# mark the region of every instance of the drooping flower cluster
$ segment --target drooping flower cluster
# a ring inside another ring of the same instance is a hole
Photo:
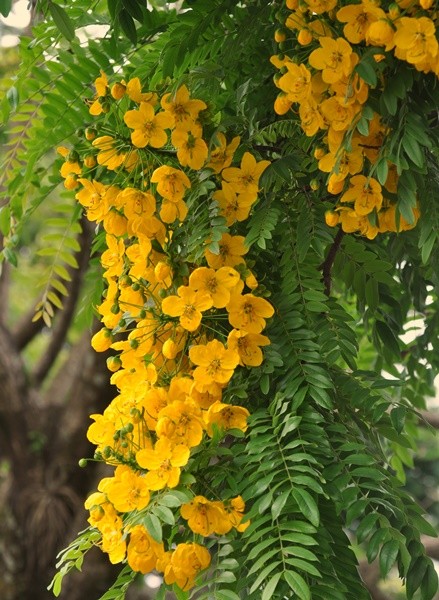
[[[275,36],[282,53],[272,57],[272,63],[280,70],[275,76],[275,84],[280,90],[274,107],[277,114],[284,115],[292,109],[298,114],[302,128],[306,135],[314,138],[313,148],[319,171],[327,175],[326,184],[328,192],[337,197],[337,206],[326,214],[327,225],[340,225],[345,232],[358,232],[371,239],[381,232],[407,230],[415,226],[419,216],[418,206],[413,206],[402,214],[397,205],[405,191],[399,185],[399,178],[404,167],[386,143],[391,138],[402,136],[381,113],[376,91],[389,91],[386,75],[393,67],[396,58],[407,63],[417,71],[439,75],[439,48],[437,38],[437,17],[433,3],[429,1],[400,0],[395,3],[364,0],[355,3],[332,0],[286,0],[287,13],[283,21],[283,28],[277,31]],[[398,90],[396,100],[403,97],[404,91]]]
[[[65,161],[61,168],[66,187],[77,190],[76,197],[90,221],[100,224],[106,238],[101,260],[106,287],[105,296],[98,309],[103,326],[91,342],[96,351],[113,350],[107,363],[119,393],[102,414],[93,414],[87,437],[97,448],[95,457],[116,467],[113,476],[103,479],[86,503],[91,525],[101,531],[101,546],[114,564],[126,560],[132,569],[144,573],[156,569],[164,573],[165,581],[186,590],[192,587],[199,572],[211,563],[208,550],[180,533],[182,542],[167,550],[156,530],[143,526],[150,508],[159,506],[165,492],[179,487],[183,471],[190,472],[192,451],[212,437],[247,428],[248,409],[229,403],[223,392],[238,367],[258,367],[263,361],[262,347],[271,343],[261,332],[274,311],[268,300],[256,294],[258,283],[243,259],[248,251],[243,236],[231,233],[229,227],[247,218],[258,196],[259,179],[269,161],[258,161],[250,152],[244,152],[239,166],[231,166],[241,139],[235,136],[229,144],[223,132],[217,132],[210,144],[203,136],[204,101],[192,98],[185,85],[160,97],[142,91],[139,79],[119,82],[110,87],[105,73],[96,80],[96,95],[89,112],[100,119],[94,128],[87,128],[85,146],[73,151],[58,149]],[[244,530],[248,523],[241,523],[245,508],[241,497],[210,500],[189,490],[187,502],[175,500],[181,505],[180,522],[201,536]],[[208,176],[218,216],[224,217],[222,236],[215,244],[210,238],[199,242],[204,249],[197,261],[185,255],[184,236],[193,215],[206,200],[195,193]]]

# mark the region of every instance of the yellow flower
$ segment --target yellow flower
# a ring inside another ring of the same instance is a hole
[[[102,550],[109,554],[109,559],[112,564],[118,564],[124,560],[126,553],[126,544],[123,532],[121,519],[117,519],[117,520],[105,523],[100,529],[102,536]]]
[[[142,525],[135,525],[130,531],[130,536],[127,551],[127,561],[130,567],[135,571],[144,574],[148,573],[155,569],[158,558],[163,556],[164,552],[164,548],[163,543],[159,543],[154,540]]]
[[[224,308],[228,303],[230,299],[230,290],[238,283],[240,276],[236,270],[230,267],[223,267],[216,271],[213,269],[205,267],[199,267],[192,272],[189,279],[189,287],[198,292],[209,295],[212,300],[212,306],[216,308]]]
[[[323,37],[319,40],[321,47],[313,51],[309,57],[309,62],[312,67],[322,71],[322,78],[325,83],[335,83],[345,76],[349,76],[352,70],[350,57],[352,53],[352,49],[349,43],[343,38],[334,39],[327,37]]]
[[[164,165],[156,169],[152,174],[150,181],[153,183],[157,183],[157,191],[162,197],[172,202],[177,202],[182,199],[187,189],[191,187],[190,180],[184,172],[178,169]]]
[[[314,14],[320,14],[331,11],[337,4],[337,0],[305,0],[305,3],[309,6],[309,10]]]
[[[336,14],[336,19],[341,22],[346,24],[343,29],[344,35],[348,41],[354,44],[358,44],[365,39],[369,26],[374,22],[381,18],[385,18],[385,12],[374,4],[365,0],[361,4],[347,5],[338,10]]]
[[[189,448],[199,445],[203,436],[204,425],[201,416],[201,410],[190,398],[184,401],[178,399],[170,403],[160,411],[157,417],[156,433],[161,438],[165,438],[169,440],[175,445],[183,445]]]
[[[166,553],[162,560],[157,563],[157,568],[163,571],[165,582],[169,585],[175,584],[184,591],[191,589],[195,584],[195,580],[200,572],[208,567],[211,561],[210,555],[207,549],[195,543],[185,543],[183,544],[178,544],[175,550],[171,553]]]
[[[354,202],[354,209],[358,216],[364,216],[370,213],[375,209],[380,210],[383,200],[381,184],[373,178],[368,178],[362,175],[355,175],[350,180],[350,188],[344,193],[340,199],[340,202]]]
[[[217,132],[213,140],[219,142],[211,152],[210,155],[210,159],[207,165],[209,168],[213,169],[215,173],[220,173],[225,168],[229,167],[232,161],[235,152],[240,142],[240,137],[238,136],[234,137],[228,145],[225,135],[221,132]]]
[[[242,158],[240,168],[231,167],[227,168],[222,171],[222,177],[227,181],[232,184],[237,193],[247,193],[257,194],[258,190],[258,185],[259,179],[263,172],[269,165],[271,161],[265,160],[257,162],[254,156],[247,151]]]
[[[115,475],[105,487],[105,492],[109,500],[118,512],[129,512],[133,510],[140,510],[144,508],[149,504],[150,494],[143,475],[135,472],[129,467],[123,466],[118,466],[115,472]]]
[[[311,97],[300,104],[299,110],[299,114],[301,121],[301,125],[303,130],[307,136],[312,136],[316,134],[319,129],[324,129],[326,126],[318,103]]]
[[[438,53],[438,43],[436,37],[436,29],[435,24],[430,18],[426,17],[413,18],[409,17],[403,17],[396,22],[397,30],[394,36],[394,42],[397,49],[403,52],[402,57],[410,63],[415,64],[420,63],[429,57],[435,57]],[[397,52],[395,56],[399,56]]]
[[[278,87],[287,94],[288,99],[293,102],[301,102],[308,98],[311,94],[311,73],[304,64],[287,63],[287,72],[277,82]]]
[[[117,201],[123,209],[125,215],[128,220],[128,231],[135,235],[142,233],[148,236],[154,231],[156,219],[153,216],[156,209],[156,198],[151,194],[134,188],[128,187],[118,194]],[[154,237],[152,234],[150,237]]]
[[[217,383],[222,385],[228,383],[235,369],[239,362],[239,354],[234,350],[226,349],[222,343],[215,339],[204,345],[200,345],[192,346],[189,351],[189,359],[197,366],[193,374],[194,380],[198,383],[203,384]]]
[[[116,147],[117,145],[117,140],[110,136],[107,135],[96,138],[91,144],[99,150],[97,157],[98,164],[105,166],[110,170],[115,170],[125,162],[127,154],[119,151]]]
[[[356,116],[360,114],[361,108],[358,104],[350,104],[345,101],[345,98],[337,96],[333,96],[325,100],[321,103],[320,108],[321,112],[333,129],[337,131],[344,131],[351,126]]]
[[[329,152],[319,160],[318,166],[321,171],[325,172],[332,173],[330,180],[332,184],[338,182],[343,182],[348,175],[352,175],[361,171],[363,164],[363,156],[359,150],[354,151],[349,153],[343,150],[342,152]]]
[[[229,226],[236,222],[245,220],[249,215],[252,206],[257,198],[256,194],[249,193],[241,194],[236,194],[232,185],[223,180],[221,190],[217,190],[213,195],[213,197],[218,203],[220,207],[222,215],[226,217],[227,226]]]
[[[219,428],[224,430],[233,429],[239,429],[244,432],[248,429],[247,420],[249,416],[249,411],[243,407],[226,404],[220,402],[216,402],[210,406],[205,417],[207,427],[206,428],[209,436],[213,436],[213,425],[215,425]]]
[[[181,468],[189,461],[190,449],[182,445],[174,446],[167,438],[162,438],[157,441],[153,450],[149,449],[141,449],[136,454],[136,460],[140,467],[148,470],[145,476],[145,482],[149,489],[154,491],[162,489],[166,486],[170,488],[176,487],[179,483]]]
[[[96,94],[95,99],[89,107],[89,111],[91,115],[96,116],[100,115],[103,112],[108,112],[108,109],[100,98],[106,99],[105,98],[109,94],[108,79],[105,73],[102,70],[100,71],[101,75],[95,81]]]
[[[375,46],[383,46],[387,52],[394,47],[394,37],[395,31],[390,21],[386,18],[382,18],[372,22],[366,32],[366,43]]]
[[[190,130],[194,127],[200,111],[204,110],[208,107],[202,100],[194,99],[190,99],[190,95],[187,87],[183,85],[173,94],[169,93],[164,95],[161,101],[161,105],[165,112],[171,116],[174,121],[176,129]]]
[[[172,143],[177,150],[177,156],[178,160],[182,166],[188,166],[195,170],[201,169],[207,159],[208,153],[208,148],[204,140],[200,137],[194,134],[189,130],[177,129],[173,131],[171,138]]]
[[[245,260],[241,257],[248,252],[248,248],[244,244],[245,237],[241,236],[232,236],[228,233],[224,233],[219,243],[219,254],[215,254],[208,249],[204,252],[209,266],[215,269],[218,269],[224,266],[229,266],[233,267],[239,264],[243,264]]]
[[[238,352],[240,359],[240,364],[248,366],[258,366],[262,364],[263,358],[263,353],[259,346],[265,346],[270,344],[269,338],[259,333],[248,333],[244,331],[233,329],[229,334],[227,342],[229,348],[236,350]]]
[[[124,265],[124,261],[125,247],[123,239],[110,235],[106,235],[107,250],[102,253],[101,259],[101,263],[105,271],[105,275],[107,278],[119,275],[123,269]]]
[[[82,178],[78,180],[84,188],[78,192],[75,197],[87,210],[87,218],[92,221],[101,222],[110,209],[110,202],[114,196],[114,190],[116,190],[97,181],[92,182]]]
[[[132,144],[139,148],[143,148],[149,145],[155,148],[163,147],[167,142],[167,135],[164,129],[173,127],[173,120],[171,116],[163,112],[155,114],[154,109],[149,103],[142,102],[138,110],[134,109],[126,112],[124,116],[124,120],[128,127],[134,130],[131,135]]]
[[[224,509],[232,525],[236,530],[240,532],[245,531],[250,524],[250,520],[247,520],[243,525],[241,522],[244,515],[245,504],[241,496],[237,496],[237,497],[225,502],[224,505]]]
[[[200,325],[202,317],[202,312],[210,309],[213,305],[212,297],[206,293],[196,291],[190,287],[186,286],[180,286],[177,291],[178,296],[172,295],[164,299],[162,303],[162,312],[173,317],[179,317],[180,324],[186,331],[195,331]]]
[[[274,308],[268,301],[263,298],[255,296],[251,294],[235,295],[231,297],[231,301],[226,308],[228,312],[230,324],[237,329],[241,329],[249,333],[260,333],[265,327],[265,319],[271,317],[274,313]]]
[[[126,93],[131,100],[139,104],[143,102],[149,103],[153,106],[157,103],[157,94],[150,92],[142,93],[140,79],[136,77],[128,81],[126,85]]]
[[[214,533],[225,533],[224,528],[227,528],[228,522],[227,516],[221,506],[221,503],[212,502],[208,500],[203,496],[195,496],[191,502],[182,505],[180,511],[181,516],[188,521],[189,528],[194,532],[206,537]]]

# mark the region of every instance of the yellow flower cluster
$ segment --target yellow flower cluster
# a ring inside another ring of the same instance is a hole
[[[175,240],[191,217],[186,199],[199,180],[199,169],[212,180],[213,196],[228,226],[246,219],[259,194],[259,178],[268,164],[245,151],[239,166],[231,166],[240,141],[237,136],[228,144],[225,135],[219,131],[210,142],[203,138],[203,112],[207,107],[202,100],[191,98],[186,85],[160,98],[154,93],[143,93],[138,78],[110,86],[103,72],[96,82],[96,95],[89,112],[102,121],[86,131],[85,149],[74,151],[59,149],[65,161],[60,170],[68,188],[80,187],[76,195],[89,220],[101,225],[105,233],[105,248],[100,257],[107,289],[98,310],[104,327],[91,339],[94,350],[115,352],[107,362],[118,394],[102,414],[92,415],[93,422],[88,431],[88,439],[97,446],[96,457],[116,466],[113,477],[104,478],[86,503],[91,523],[102,535],[101,546],[114,564],[126,560],[133,570],[145,573],[155,568],[164,573],[165,581],[186,590],[193,586],[198,573],[209,565],[210,553],[201,545],[183,542],[168,551],[131,515],[159,503],[163,489],[178,487],[183,469],[190,470],[191,451],[218,433],[247,428],[248,409],[225,402],[222,393],[238,367],[258,367],[263,361],[262,347],[270,342],[261,332],[274,311],[269,301],[253,293],[258,283],[245,264],[246,247],[243,236],[224,232],[215,253],[209,240],[199,240],[206,250],[198,264],[181,264],[181,246]],[[239,497],[223,501],[197,496],[181,507],[181,515],[192,531],[202,536],[226,534],[233,529],[243,532],[244,501]]]
[[[383,151],[390,129],[376,110],[367,105],[370,87],[359,74],[358,66],[366,52],[377,62],[391,60],[393,56],[408,63],[420,72],[439,74],[439,49],[436,37],[437,15],[431,0],[400,0],[394,3],[363,0],[357,3],[340,3],[335,0],[285,0],[288,12],[283,29],[276,31],[275,38],[283,52],[272,57],[272,62],[279,70],[274,79],[280,92],[275,102],[275,112],[280,115],[286,114],[292,107],[297,113],[306,136],[315,137],[314,154],[320,171],[328,174],[327,189],[330,194],[339,195],[337,207],[326,215],[327,225],[334,226],[339,224],[346,233],[358,232],[372,239],[380,232],[408,230],[414,227],[419,217],[419,210],[414,208],[411,223],[397,213],[395,201],[400,173],[394,163],[388,160],[380,183],[374,175],[378,161],[384,157]],[[289,57],[284,51],[306,58],[306,62],[299,62],[295,56]],[[369,123],[364,125],[364,115]]]

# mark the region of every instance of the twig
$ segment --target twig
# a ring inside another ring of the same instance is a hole
[[[324,262],[319,267],[322,271],[322,276],[325,288],[325,293],[329,298],[331,289],[331,272],[332,268],[337,252],[339,249],[344,235],[344,231],[340,228],[337,233],[335,237],[332,245]]]

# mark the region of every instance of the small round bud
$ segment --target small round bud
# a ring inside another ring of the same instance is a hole
[[[286,35],[285,30],[278,28],[275,32],[274,38],[277,43],[284,42],[286,39]]]
[[[310,30],[308,29],[301,29],[298,34],[297,36],[297,40],[300,45],[304,46],[309,45],[312,41],[313,40],[313,36]]]
[[[85,138],[89,141],[91,141],[95,139],[97,133],[95,129],[90,127],[85,130]]]
[[[164,357],[171,360],[175,358],[177,355],[179,351],[177,344],[171,339],[167,339],[163,345],[162,349],[162,353]]]
[[[79,186],[79,182],[77,180],[77,176],[75,175],[69,175],[65,178],[64,183],[64,187],[69,190],[73,190]]]
[[[93,168],[95,165],[96,167],[96,160],[94,156],[93,155],[89,155],[84,158],[84,165],[88,168]]]
[[[112,372],[116,372],[122,365],[120,358],[117,356],[113,356],[108,358],[107,357],[106,364],[108,369]]]
[[[118,100],[122,98],[125,94],[126,90],[126,86],[121,83],[115,83],[111,88],[111,95],[114,99]]]
[[[87,459],[83,458],[81,458],[78,462],[79,467],[84,468],[87,466]]]

